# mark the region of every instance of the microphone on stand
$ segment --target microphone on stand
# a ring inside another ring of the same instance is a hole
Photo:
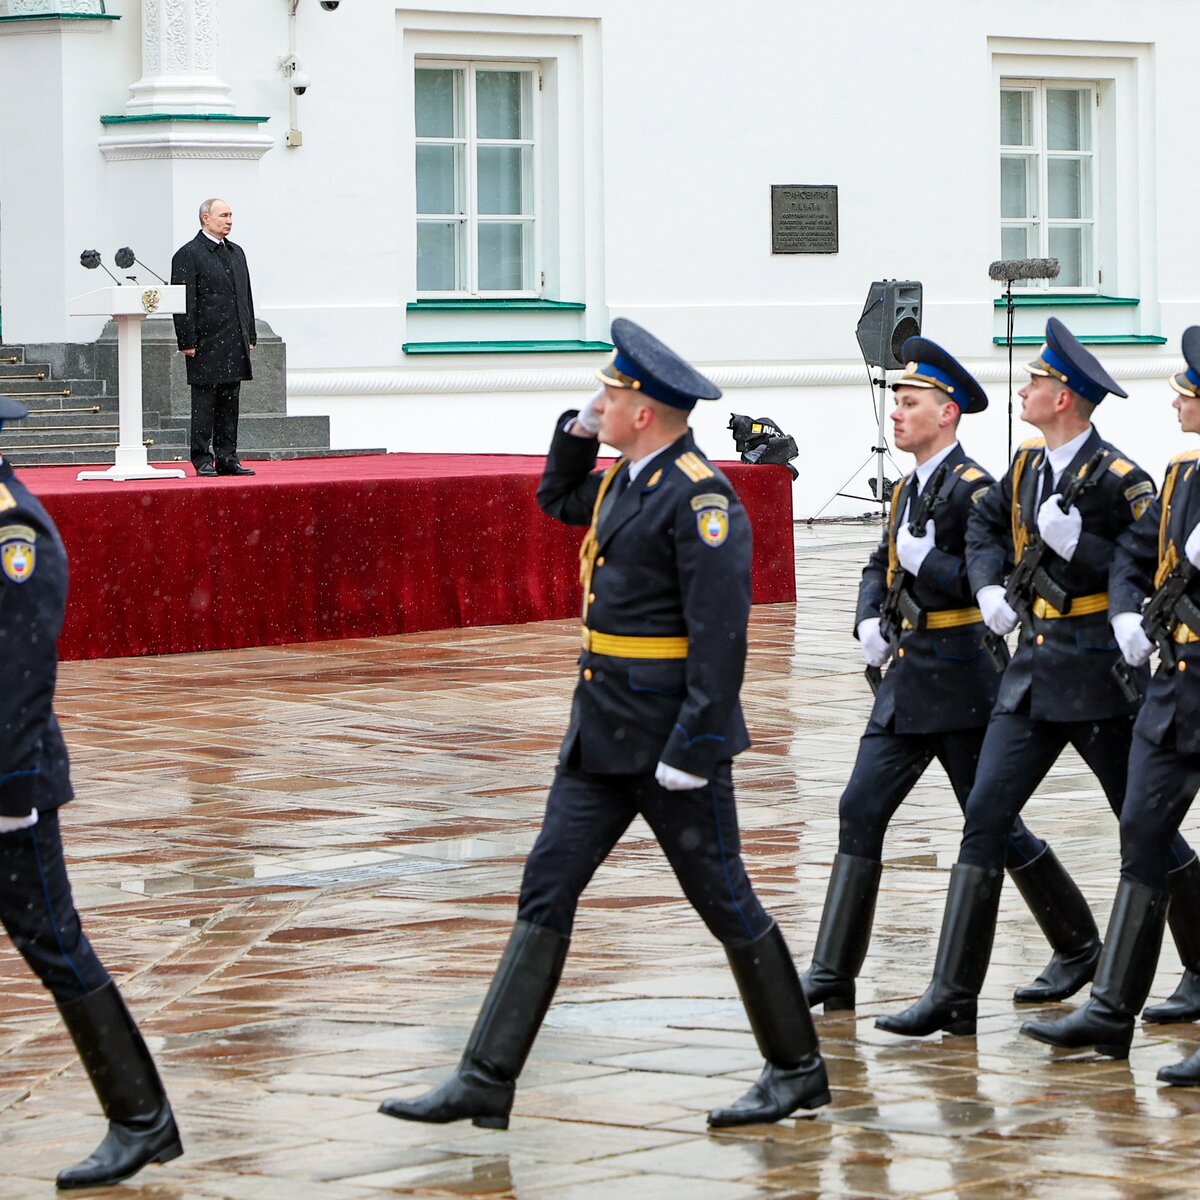
[[[116,264],[122,269],[126,269],[136,263],[145,269],[163,284],[169,286],[168,282],[159,274],[137,259],[131,248],[126,246],[117,250],[115,257]]]
[[[85,268],[91,270],[100,266],[118,286],[123,286],[113,273],[103,263],[99,251],[93,249],[81,251],[80,264]]]
[[[1008,460],[1012,459],[1012,411],[1013,347],[1015,312],[1015,304],[1012,292],[1012,283],[1019,280],[1055,280],[1060,272],[1060,261],[1055,258],[1030,258],[1024,259],[993,261],[989,267],[989,278],[1006,283],[1004,295],[1006,302],[1006,338],[1008,354]]]

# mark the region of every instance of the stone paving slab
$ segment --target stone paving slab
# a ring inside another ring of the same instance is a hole
[[[87,929],[139,1017],[159,1059],[183,1129],[187,1155],[125,1184],[122,1194],[153,1200],[359,1200],[388,1196],[489,1197],[499,1200],[694,1200],[1035,1197],[1146,1200],[1200,1195],[1200,1091],[1159,1088],[1154,1071],[1200,1045],[1193,1026],[1139,1028],[1128,1063],[1050,1050],[1018,1035],[1020,1021],[1047,1009],[1015,1009],[1008,996],[1043,965],[1048,950],[1013,889],[1006,889],[977,1037],[903,1041],[873,1029],[874,1016],[920,995],[927,980],[961,819],[941,771],[932,767],[889,831],[873,944],[862,977],[858,1012],[818,1018],[834,1099],[813,1118],[711,1135],[704,1110],[739,1095],[760,1064],[721,951],[689,909],[645,825],[637,821],[585,895],[561,988],[521,1081],[510,1131],[407,1125],[375,1114],[382,1097],[420,1091],[453,1067],[508,932],[523,858],[535,837],[573,682],[576,625],[563,622],[161,658],[65,664],[58,697],[79,796],[62,814],[73,880]],[[812,947],[837,834],[837,806],[871,702],[850,630],[859,571],[878,530],[874,526],[797,526],[798,603],[755,610],[744,702],[756,745],[737,760],[744,852],[757,887],[802,961]],[[0,1188],[4,1200],[51,1196],[55,1171],[89,1151],[103,1130],[94,1098],[45,994],[10,948],[0,953]],[[1086,767],[1068,753],[1024,813],[1031,827],[1051,840],[1105,923],[1117,873],[1117,826]],[[1180,967],[1168,939],[1153,995],[1166,995]]]

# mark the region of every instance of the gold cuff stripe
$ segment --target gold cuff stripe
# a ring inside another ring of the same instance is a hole
[[[1107,610],[1109,601],[1108,592],[1072,598],[1069,613],[1062,613],[1041,597],[1037,597],[1032,606],[1032,612],[1035,617],[1042,619],[1057,619],[1089,615]]]
[[[583,649],[592,653],[613,657],[640,659],[685,659],[688,653],[688,640],[686,636],[663,637],[612,635],[595,631],[583,626],[581,630],[581,644]]]

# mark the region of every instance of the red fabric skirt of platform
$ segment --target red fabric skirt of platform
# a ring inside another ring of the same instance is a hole
[[[72,584],[59,656],[69,659],[174,653],[565,618],[579,611],[578,548],[583,531],[546,518],[534,501],[544,459],[530,456],[392,454],[255,463],[256,477],[116,482],[76,482],[76,468],[24,468],[19,476],[47,507],[62,533],[69,555]],[[753,598],[756,603],[793,601],[795,594],[790,476],[784,468],[722,463],[745,504],[754,529]]]

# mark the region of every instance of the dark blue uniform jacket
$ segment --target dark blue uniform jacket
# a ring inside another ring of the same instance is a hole
[[[40,812],[56,808],[72,798],[67,751],[53,709],[57,667],[56,643],[63,622],[67,591],[67,564],[65,550],[55,525],[38,500],[15,477],[11,466],[0,458],[0,816],[26,816],[35,806]]]
[[[1127,528],[1118,541],[1110,575],[1110,603],[1112,612],[1138,612],[1143,599],[1155,591],[1155,575],[1163,558],[1182,558],[1186,539],[1200,520],[1200,453],[1194,452],[1179,456],[1169,465],[1162,494],[1138,521]],[[1169,670],[1161,664],[1150,682],[1134,730],[1159,745],[1174,722],[1177,751],[1189,754],[1200,753],[1200,641],[1175,645],[1179,666]],[[1187,594],[1200,605],[1200,580],[1192,582]]]
[[[601,522],[586,625],[604,634],[639,637],[687,637],[686,659],[638,659],[583,652],[561,761],[600,774],[653,772],[658,761],[709,780],[716,766],[750,745],[739,700],[745,662],[750,595],[751,529],[745,512],[729,481],[700,454],[689,431],[642,468],[636,480],[614,500]],[[594,471],[598,440],[576,437],[562,430],[573,411],[560,417],[538,491],[538,504],[549,515],[569,524],[589,526],[603,473]]]
[[[1016,712],[1028,692],[1031,718],[1062,723],[1133,715],[1138,705],[1125,697],[1111,671],[1120,656],[1109,623],[1108,607],[1089,614],[1050,619],[1034,617],[1023,627],[1017,651],[1001,681],[996,711]],[[1095,485],[1084,491],[1077,505],[1083,520],[1078,547],[1069,563],[1050,550],[1042,561],[1050,577],[1073,598],[1106,593],[1116,540],[1147,507],[1155,489],[1147,473],[1122,455],[1093,429],[1059,481],[1059,493],[1100,448],[1111,452]],[[1014,523],[1028,534],[1037,532],[1038,478],[1044,455],[1043,440],[1035,439],[1020,446],[1007,473],[972,510],[967,529],[967,565],[972,591],[977,593],[984,585],[1002,585],[1015,562]],[[1142,667],[1138,684],[1144,687],[1150,675]],[[1014,478],[1018,479],[1014,510]]]
[[[1000,677],[981,647],[987,631],[981,620],[952,627],[906,631],[875,699],[871,721],[885,727],[894,719],[894,731],[901,734],[925,734],[986,726],[997,694]],[[967,517],[992,484],[992,478],[957,445],[946,458],[951,474],[942,490],[945,500],[934,509],[935,547],[927,556],[916,579],[905,585],[919,607],[927,612],[968,609],[974,606],[964,555]],[[886,535],[871,556],[861,577],[854,628],[864,619],[878,616],[889,585],[889,562],[895,564],[894,537],[900,522],[908,520],[917,478],[913,474],[897,485],[892,498],[892,518]]]

